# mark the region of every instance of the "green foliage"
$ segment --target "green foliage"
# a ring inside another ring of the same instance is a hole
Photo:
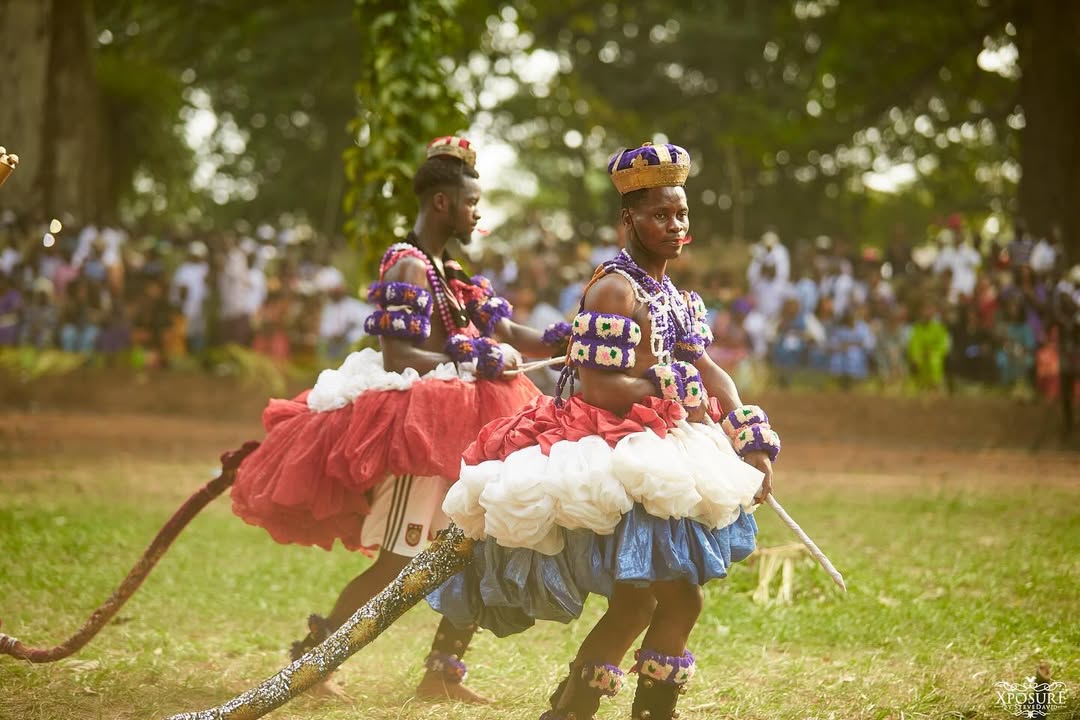
[[[83,355],[55,350],[37,350],[29,346],[0,348],[0,385],[15,383],[29,383],[49,377],[57,377],[69,374],[85,364],[87,358]]]
[[[354,142],[345,152],[345,172],[350,187],[345,197],[346,233],[361,247],[368,265],[373,264],[386,244],[405,235],[408,218],[415,213],[415,200],[411,190],[411,179],[426,143],[436,136],[455,134],[468,126],[460,92],[447,83],[447,67],[463,41],[460,19],[455,16],[457,3],[452,0],[430,1],[355,0],[355,19],[361,30],[362,45],[370,50],[359,70],[355,90],[359,112],[348,127]]]

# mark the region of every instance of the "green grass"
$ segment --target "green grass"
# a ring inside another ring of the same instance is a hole
[[[1018,682],[1047,660],[1075,698],[1080,692],[1080,564],[1080,488],[1075,480],[1041,481],[1036,457],[1028,476],[1006,477],[973,454],[971,467],[956,469],[967,481],[857,483],[824,473],[788,467],[777,483],[786,506],[842,569],[851,592],[842,596],[810,560],[799,561],[793,604],[760,606],[750,600],[757,583],[756,566],[740,564],[726,581],[707,585],[705,610],[691,639],[700,670],[681,704],[683,719],[712,718],[796,719],[1007,718],[995,704],[994,682]],[[194,521],[119,617],[75,657],[51,665],[31,665],[0,657],[0,718],[31,720],[63,718],[157,718],[219,704],[282,667],[288,643],[302,636],[307,613],[327,610],[338,589],[367,563],[360,555],[277,545],[265,533],[232,517],[226,499],[219,499]],[[32,644],[50,645],[66,637],[112,589],[179,501],[208,475],[208,462],[169,464],[129,458],[80,459],[59,457],[25,458],[0,471],[0,613],[4,630]],[[471,687],[498,700],[486,708],[419,702],[410,696],[437,619],[427,608],[416,608],[369,648],[347,662],[337,676],[354,703],[301,698],[271,717],[325,719],[536,718],[580,639],[605,607],[602,598],[592,598],[581,621],[569,626],[546,623],[508,640],[479,634],[469,654]],[[757,514],[765,547],[793,541],[765,507]],[[631,689],[602,707],[598,718],[628,718]],[[1080,717],[1076,702],[1050,718]]]

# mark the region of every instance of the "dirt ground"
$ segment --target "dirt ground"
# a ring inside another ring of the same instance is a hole
[[[813,482],[816,476],[829,474],[831,484],[956,482],[961,478],[982,483],[1032,477],[1033,465],[1040,482],[1055,484],[1080,482],[1080,439],[1065,441],[1060,436],[1057,408],[1037,401],[1019,401],[1001,396],[901,398],[838,392],[771,392],[752,399],[767,409],[785,444],[778,469],[796,470],[799,482]],[[268,393],[257,387],[246,387],[235,379],[188,373],[147,375],[133,380],[130,375],[96,371],[18,388],[0,388],[0,457],[16,463],[55,456],[119,457],[183,463],[203,457],[210,466],[222,452],[263,435],[260,418]]]

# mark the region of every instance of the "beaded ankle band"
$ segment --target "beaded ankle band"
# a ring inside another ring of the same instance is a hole
[[[431,651],[425,660],[425,667],[429,672],[440,673],[445,682],[459,684],[467,678],[467,665],[456,655],[438,651]]]
[[[668,656],[648,648],[641,648],[635,652],[635,663],[630,672],[637,672],[644,678],[649,678],[658,682],[674,685],[684,685],[691,680],[696,670],[696,664],[694,656],[688,649],[680,656]]]

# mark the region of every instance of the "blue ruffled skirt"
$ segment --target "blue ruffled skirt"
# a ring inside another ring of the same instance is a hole
[[[681,580],[700,585],[713,579],[725,577],[731,564],[745,559],[755,548],[757,526],[753,516],[742,511],[734,522],[722,528],[711,530],[695,520],[659,518],[649,514],[638,503],[622,518],[612,535],[600,535],[588,530],[563,530],[565,549],[552,556],[527,548],[505,548],[490,540],[476,542],[471,565],[428,596],[429,605],[459,627],[476,623],[502,637],[528,629],[537,620],[551,620],[567,623],[580,616],[589,592],[611,598],[616,582],[642,586],[652,582]]]

